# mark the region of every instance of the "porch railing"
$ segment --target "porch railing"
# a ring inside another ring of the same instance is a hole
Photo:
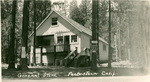
[[[49,46],[42,46],[43,50],[42,48],[43,53],[57,52],[63,52],[70,51],[70,45],[51,45]]]

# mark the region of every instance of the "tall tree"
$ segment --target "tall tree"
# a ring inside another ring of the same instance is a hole
[[[72,2],[70,2],[70,17],[72,13],[73,14],[72,12],[75,7],[79,7],[77,5],[77,0],[72,0]]]
[[[36,6],[36,24],[39,25],[47,15],[48,15],[51,10],[51,1],[45,0],[35,0],[35,3],[34,2],[34,0],[33,1],[33,5],[34,3]],[[33,6],[33,11],[34,9],[34,5]]]
[[[149,8],[150,4],[149,5],[147,1],[139,1],[137,2],[132,2],[134,3],[133,7],[134,7],[132,11],[132,15],[131,13],[132,18],[131,21],[132,19],[130,30],[130,34],[129,32],[130,38],[130,45],[131,43],[130,50],[131,55],[132,53],[131,58],[131,62],[135,64],[134,65],[140,68],[146,68],[148,66],[149,54],[150,56],[149,52],[150,46],[148,45],[149,43],[149,39],[148,41],[149,37],[150,33],[149,34],[150,30],[149,27],[150,23],[149,19],[150,15],[149,12],[150,14],[150,6]]]
[[[92,14],[92,9],[91,0],[82,0],[81,5],[80,3],[79,8],[81,13],[81,17],[83,20],[82,25],[83,25],[86,26],[84,25],[88,22],[86,21],[91,21],[91,16],[92,18],[91,12]]]
[[[33,43],[34,41],[33,47],[34,45],[33,54],[33,60],[34,58],[33,62],[34,60],[34,65],[36,65],[36,0],[34,0],[34,39]]]
[[[51,10],[51,1],[50,0],[48,1],[49,0],[44,0],[44,12],[43,19],[48,15]]]
[[[29,15],[30,19],[29,20],[29,27],[28,31],[30,35],[33,31],[34,33],[34,29],[35,25],[34,21],[36,21],[36,26],[38,26],[43,20],[43,18],[44,20],[46,16],[50,13],[51,9],[51,1],[49,0],[36,0],[34,3],[34,0],[32,0],[30,3],[29,8],[30,6],[29,13],[30,11]],[[28,52],[30,52],[31,48],[30,50],[31,46],[29,43],[28,47],[29,47],[28,51],[29,50]],[[31,42],[31,39],[29,39],[29,42]],[[35,54],[33,52],[35,51],[33,50],[32,54]],[[36,10],[34,7],[34,6],[36,6]],[[36,14],[36,15],[33,14],[37,13]],[[33,10],[35,9],[35,11]],[[37,5],[34,5],[35,4]]]
[[[112,55],[111,50],[111,1],[109,0],[109,26],[108,30],[109,34],[109,39],[108,37],[109,41],[108,43],[109,43],[108,56],[108,67],[111,68]]]
[[[29,11],[31,12],[30,15],[30,19],[29,30],[29,34],[32,32],[34,32],[34,37],[35,35],[36,36],[36,30],[35,30],[38,25],[45,19],[50,12],[51,10],[51,1],[49,0],[33,0],[32,2],[31,0],[30,9]],[[35,38],[35,40],[33,44],[34,44],[33,52],[34,66],[35,64],[36,59],[35,61],[35,59],[36,55],[35,57],[36,51],[35,53],[36,43],[36,37]]]
[[[129,47],[125,46],[129,43],[128,39],[129,41],[127,30],[129,30],[129,21],[131,22],[128,17],[130,16],[127,14],[128,10],[131,10],[132,9],[131,5],[133,5],[129,3],[131,2],[127,0],[127,1],[114,0],[114,2],[118,4],[116,7],[116,10],[112,10],[113,19],[115,20],[112,20],[112,28],[113,28],[112,32],[115,32],[117,37],[116,40],[117,38],[116,42],[117,40],[117,48],[118,54],[117,54],[120,58],[122,60],[126,60],[127,56],[128,55],[130,55],[126,52],[128,52],[127,47],[129,50]]]
[[[84,25],[84,20],[82,18],[82,12],[80,10],[77,5],[77,1],[76,0],[72,0],[74,1],[70,2],[70,18],[82,25]]]
[[[4,63],[8,63],[8,58],[9,54],[8,56],[9,49],[8,51],[9,47],[8,47],[10,44],[10,30],[12,26],[12,14],[11,16],[12,12],[12,1],[3,0],[1,4],[2,4],[1,6],[2,12],[1,17],[2,15],[1,25],[2,31],[1,35],[2,33],[2,40],[1,38],[2,42],[2,62]],[[23,7],[22,3],[23,5],[22,1],[17,1],[17,9],[16,14],[17,15],[16,18],[15,22],[16,20],[15,33],[15,50],[14,48],[15,52],[16,58],[20,56],[20,54],[19,54],[21,50],[20,48],[21,44],[21,35],[20,37],[21,33],[21,29],[22,23],[19,22],[22,21],[22,5]]]
[[[12,6],[11,2],[10,2],[6,0],[2,1],[1,2],[1,12],[2,10],[1,15],[1,19],[3,20],[7,18],[9,15],[10,17],[11,12],[12,14],[11,10]]]
[[[69,8],[68,1],[66,0],[63,2],[62,1],[54,2],[52,5],[52,9],[58,12],[63,15],[68,17],[69,13]]]
[[[16,19],[16,23],[15,34],[15,39],[16,37],[15,44],[15,54],[16,52],[17,58],[16,56],[17,62],[15,63],[19,64],[19,62],[21,54],[21,43],[22,37],[21,39],[22,25],[23,9],[23,1],[18,1],[17,4],[18,6],[17,7],[18,9],[16,15],[17,15]]]
[[[112,32],[115,31],[116,31],[116,35],[117,39],[116,38],[117,44],[117,48],[119,52],[119,56],[121,59],[122,60],[130,60],[130,62],[134,65],[132,66],[143,68],[148,66],[149,58],[149,46],[146,44],[149,44],[149,28],[148,28],[150,24],[149,20],[150,14],[149,15],[150,11],[149,3],[146,1],[137,1],[125,0],[127,1],[121,0],[113,0],[116,4],[117,2],[116,10],[113,10],[112,13],[113,18],[112,25]]]
[[[99,34],[98,33],[99,27],[98,29],[99,25],[99,18],[98,11],[99,13],[98,8],[99,4],[99,0],[92,0],[92,48],[93,46],[92,53],[92,61],[91,66],[92,70],[96,70],[97,68],[97,60],[99,53],[99,38],[98,40]]]
[[[8,56],[9,52],[8,54],[10,39],[10,30],[12,26],[11,24],[12,22],[12,14],[11,16],[12,12],[12,2],[11,2],[4,0],[5,1],[1,1],[1,37],[2,35],[1,40],[1,48],[2,54],[1,52],[2,56],[1,59],[2,57],[2,62],[4,63],[8,63]]]
[[[81,4],[80,4],[78,8],[77,1],[76,0],[72,0],[74,1],[70,2],[70,18],[71,18],[75,21],[82,25],[87,27],[90,28],[92,19],[92,14],[91,16],[92,10],[91,0],[82,0]]]
[[[27,48],[28,42],[28,33],[29,19],[29,2],[31,1],[27,0],[24,0],[23,13],[23,17],[22,30],[22,48],[21,61],[21,69],[27,69],[28,68],[27,65],[27,55],[28,53],[27,52],[28,48],[27,50],[28,46]]]
[[[103,0],[99,1],[100,6],[99,4],[99,19],[100,17],[99,24],[99,36],[103,38],[108,41],[108,27],[107,29],[108,25],[108,1],[106,0]]]
[[[14,53],[15,49],[14,51],[15,47],[15,34],[16,20],[16,13],[17,1],[15,0],[13,0],[12,14],[12,24],[10,36],[10,40],[9,53],[9,64],[8,69],[15,69],[15,51]]]
[[[51,10],[51,1],[49,0],[37,0],[35,1],[36,5],[36,25],[37,27],[50,12]],[[29,16],[30,14],[29,18],[30,16],[29,22],[30,20],[29,25],[29,35],[32,31],[33,33],[34,27],[33,29],[34,25],[34,0],[33,0],[30,2],[30,6],[28,7],[30,7],[29,12],[30,10]]]

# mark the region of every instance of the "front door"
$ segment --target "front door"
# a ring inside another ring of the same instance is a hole
[[[70,49],[69,40],[69,36],[64,36],[64,51],[68,51]]]

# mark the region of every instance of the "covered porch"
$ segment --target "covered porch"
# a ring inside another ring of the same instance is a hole
[[[67,36],[63,37],[66,39],[64,39],[64,43],[62,44],[61,45],[61,40],[57,40],[57,42],[54,35],[47,35],[45,36],[37,36],[36,39],[36,64],[39,65],[44,65],[48,66],[55,65],[56,61],[59,60],[63,60],[68,54],[69,52],[70,54],[70,50],[69,37]],[[34,59],[32,55],[32,61],[33,63],[33,59]]]

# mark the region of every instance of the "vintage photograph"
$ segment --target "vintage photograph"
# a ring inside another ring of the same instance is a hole
[[[29,80],[42,80],[63,79],[79,78],[112,77],[119,77],[123,76],[128,77],[134,77],[139,76],[143,77],[150,74],[150,0],[0,0],[1,6],[1,73],[3,82],[9,82],[12,80],[19,80],[23,81],[26,80],[25,82]]]

